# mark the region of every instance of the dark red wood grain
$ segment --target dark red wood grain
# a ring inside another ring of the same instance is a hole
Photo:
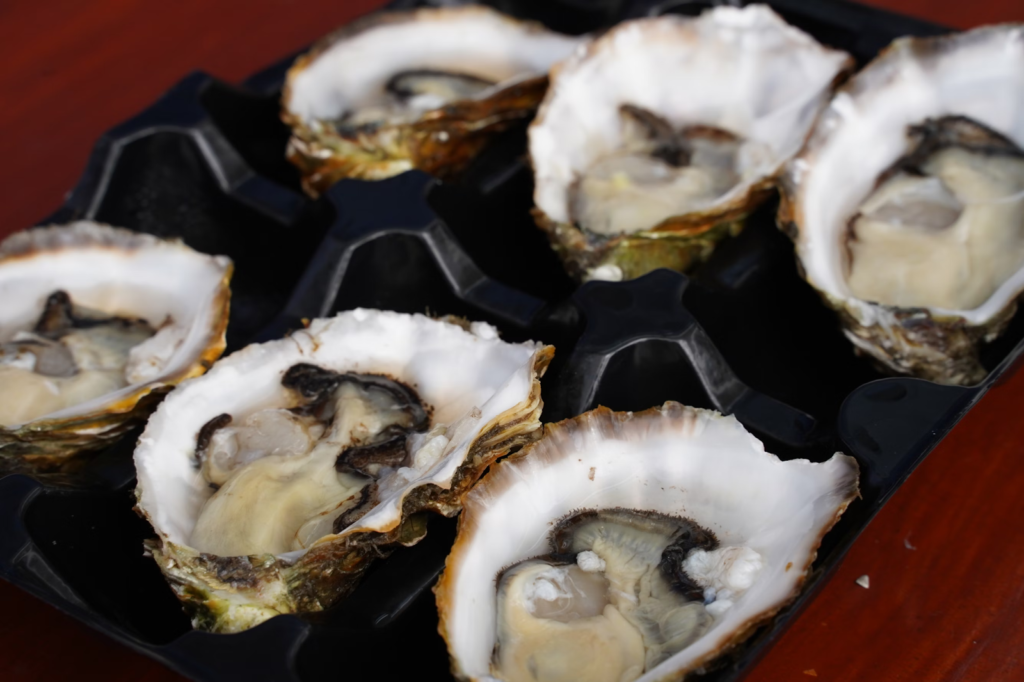
[[[1019,621],[1024,604],[1024,548],[1020,527],[1024,514],[1024,445],[1024,373],[991,392],[919,468],[863,534],[831,581],[751,675],[751,682],[794,680],[953,680],[976,681],[1024,679],[1024,625]],[[81,172],[92,144],[105,130],[142,109],[190,70],[199,69],[235,81],[298,49],[352,17],[382,3],[378,0],[259,0],[255,2],[116,0],[0,0],[0,236],[31,225],[56,208]],[[0,681],[86,679],[168,681],[183,679],[160,665],[117,644],[0,581]],[[962,28],[999,21],[1024,21],[1022,0],[872,0],[874,4]],[[870,590],[855,585],[857,576],[870,575]]]
[[[829,584],[747,679],[751,682],[769,682],[817,677],[831,682],[859,680],[1024,680],[1024,628],[1019,615],[1024,607],[1024,548],[1020,524],[1024,514],[1024,468],[1020,459],[1024,430],[1018,415],[1024,402],[1024,374],[1020,374],[990,392],[910,477],[855,544]],[[869,590],[854,582],[862,575],[870,576]]]

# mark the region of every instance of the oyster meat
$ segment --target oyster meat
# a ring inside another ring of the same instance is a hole
[[[807,146],[786,170],[779,224],[794,240],[805,277],[841,315],[846,336],[862,351],[889,370],[950,384],[974,384],[987,374],[978,357],[978,345],[999,335],[1014,313],[1024,282],[1024,81],[1020,67],[1024,55],[1024,32],[1019,25],[1004,25],[938,38],[897,40],[837,93],[809,138]]]
[[[202,373],[223,351],[230,292],[228,286],[232,265],[227,258],[202,255],[180,244],[89,222],[79,222],[67,226],[39,228],[11,236],[0,247],[0,290],[4,303],[0,312],[0,446],[5,468],[28,467],[37,471],[65,468],[78,461],[71,456],[104,447],[147,416],[159,396],[182,379]]]
[[[1000,285],[1024,264],[1024,152],[1009,139],[964,116],[946,116],[909,127],[912,149],[881,177],[877,188],[862,205],[850,224],[848,279],[851,293],[858,298],[892,306],[954,309],[975,309],[993,295]]]
[[[583,230],[597,235],[610,236],[638,232],[676,216],[692,213],[706,208],[742,181],[743,176],[755,172],[757,164],[770,154],[770,150],[755,141],[744,141],[727,130],[704,125],[685,126],[677,130],[666,120],[649,111],[628,104],[619,106],[623,121],[623,142],[616,152],[598,158],[569,190],[570,218]]]
[[[154,335],[156,331],[144,320],[112,316],[75,306],[66,292],[57,291],[47,297],[41,317],[30,332],[19,332],[9,341],[0,345],[0,425],[6,426],[26,422],[117,390],[131,383],[138,368],[128,366],[132,350]]]
[[[604,407],[546,428],[543,438],[496,466],[467,496],[456,541],[436,590],[441,633],[446,639],[456,676],[462,679],[500,679],[508,682],[578,680],[629,682],[633,680],[680,679],[735,645],[797,596],[822,538],[858,493],[858,467],[854,459],[838,453],[826,462],[779,461],[731,417],[668,403],[641,413],[614,413]]]
[[[311,364],[299,363],[286,370],[281,384],[293,393],[292,408],[270,407],[251,413],[235,427],[229,414],[218,415],[199,431],[197,453],[203,475],[215,491],[202,507],[191,535],[191,544],[202,552],[224,556],[279,554],[306,549],[322,537],[345,529],[363,513],[378,480],[398,469],[416,464],[409,457],[410,436],[425,432],[429,423],[426,409],[412,389],[385,377],[334,372]],[[419,450],[421,468],[426,455],[435,453],[437,448]]]
[[[536,343],[510,344],[500,340],[491,326],[435,320],[422,316],[359,309],[318,321],[282,340],[250,346],[221,361],[201,380],[188,382],[165,401],[151,419],[136,449],[138,511],[151,522],[159,538],[146,545],[199,628],[228,633],[243,630],[280,613],[320,611],[348,595],[374,557],[384,556],[396,546],[414,544],[426,533],[424,511],[455,515],[466,491],[497,458],[537,437],[541,406],[539,380],[554,350]]]
[[[456,173],[474,157],[492,135],[533,114],[547,86],[547,69],[573,49],[578,40],[547,31],[541,25],[517,21],[482,6],[463,6],[374,14],[354,23],[323,39],[309,54],[299,59],[289,72],[283,99],[283,118],[293,129],[287,157],[301,169],[305,190],[316,195],[341,178],[383,179],[414,168],[445,177]]]
[[[530,153],[535,173],[535,217],[571,274],[580,279],[631,279],[661,266],[683,271],[707,258],[719,239],[740,229],[745,215],[767,197],[784,162],[798,151],[818,112],[827,101],[834,82],[853,66],[847,54],[824,48],[761,4],[742,8],[718,7],[695,18],[672,16],[623,22],[552,69],[551,86],[529,131]]]

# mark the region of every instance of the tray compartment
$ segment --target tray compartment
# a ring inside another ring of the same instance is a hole
[[[556,357],[544,381],[545,420],[568,417],[602,402],[616,409],[642,409],[669,399],[733,413],[784,458],[824,459],[841,448],[861,463],[863,498],[854,502],[819,551],[807,593],[703,679],[736,680],[745,673],[814,594],[870,519],[939,440],[999,377],[1013,372],[1024,351],[1024,318],[1017,316],[1006,336],[984,350],[990,376],[977,388],[945,387],[909,378],[885,378],[853,353],[834,316],[797,274],[792,247],[774,225],[774,205],[760,207],[739,237],[724,244],[689,278],[662,270],[630,283],[573,285],[529,216],[533,190],[523,126],[504,133],[457,183],[442,184],[417,171],[376,183],[344,181],[315,201],[300,194],[297,174],[283,156],[289,130],[279,120],[277,98],[290,58],[235,86],[193,73],[153,106],[100,139],[78,186],[52,220],[97,219],[164,236],[178,236],[200,251],[229,254],[236,262],[229,348],[277,337],[308,319],[363,305],[492,321],[510,341],[533,338],[557,345]],[[423,542],[376,563],[353,596],[331,611],[304,619],[283,615],[235,636],[193,632],[153,562],[142,556],[141,541],[152,532],[134,513],[131,436],[104,453],[78,479],[37,481],[17,474],[0,479],[0,575],[131,647],[195,679],[309,682],[351,676],[449,678],[447,656],[437,631],[432,587],[454,538],[455,521],[437,517]],[[838,0],[771,0],[787,20],[864,62],[897,35],[942,33],[941,27]],[[499,0],[492,5],[518,17],[541,19],[558,30],[580,34],[625,18],[667,11],[696,13],[709,2]],[[393,7],[430,4],[403,0]]]

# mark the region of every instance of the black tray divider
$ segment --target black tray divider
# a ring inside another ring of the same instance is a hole
[[[837,429],[846,451],[859,459],[862,471],[862,486],[879,508],[907,478],[913,470],[987,390],[987,384],[974,388],[942,385],[914,378],[894,377],[874,381],[857,388],[847,397],[840,411]]]
[[[846,46],[837,46],[848,50],[860,59],[872,57],[896,38],[907,35],[922,36],[932,36],[950,33],[951,29],[909,16],[886,10],[843,0],[827,3],[806,2],[802,0],[770,0],[770,5],[786,17],[799,17],[798,22],[808,22],[819,25],[826,25],[856,35],[853,44]],[[744,4],[751,4],[751,0],[744,0]]]
[[[271,95],[281,90],[285,81],[287,73],[296,59],[304,53],[304,51],[298,51],[284,57],[280,60],[265,67],[242,81],[241,86],[246,90],[262,95]]]
[[[0,478],[0,517],[11,520],[0,538],[0,577],[17,584],[34,595],[51,603],[60,602],[86,610],[87,606],[71,588],[55,574],[30,537],[24,523],[24,511],[43,490],[43,484],[26,475],[13,474]]]
[[[678,12],[688,14],[695,13],[718,6],[726,6],[741,7],[745,4],[743,0],[662,0],[650,5],[643,10],[645,16],[654,17]],[[638,10],[634,9],[630,14],[635,16]]]
[[[200,101],[202,93],[215,79],[202,72],[194,72],[175,85],[153,105],[104,134],[96,144],[81,178],[69,195],[63,207],[49,218],[48,222],[65,222],[76,219],[94,219],[101,206],[123,150],[134,141],[162,132],[169,132],[187,136],[195,143],[222,190],[243,203],[282,223],[291,224],[308,201],[304,197],[255,173],[210,120]]]
[[[118,624],[95,612],[53,568],[47,558],[27,532],[23,521],[27,507],[39,496],[46,493],[47,486],[26,475],[12,474],[0,479],[0,515],[7,519],[16,519],[16,523],[8,524],[0,541],[0,576],[95,629],[138,651],[161,661],[173,669],[194,679],[212,680],[245,679],[254,682],[298,681],[294,668],[295,655],[310,632],[310,624],[292,615],[277,617],[245,632],[233,635],[224,635],[191,630],[167,645],[154,645],[138,638]],[[67,494],[52,490],[49,494]]]
[[[421,171],[410,171],[389,179],[378,181],[343,180],[328,189],[327,197],[336,209],[336,218],[309,267],[297,286],[283,314],[259,336],[259,340],[268,340],[297,327],[303,319],[327,316],[333,309],[355,251],[371,241],[390,235],[407,235],[419,239],[427,246],[454,294],[461,300],[518,329],[525,329],[533,325],[544,307],[544,302],[489,278],[480,270],[458,242],[452,232],[427,203],[426,196],[440,182]]]
[[[227,635],[196,631],[189,632],[171,644],[150,649],[147,653],[192,679],[201,680],[245,680],[249,682],[298,682],[299,678],[295,665],[296,654],[310,634],[310,624],[292,615],[282,615],[274,618],[244,632]]]
[[[686,276],[667,270],[657,270],[641,278],[622,283],[590,282],[579,289],[572,299],[588,322],[559,379],[555,402],[558,418],[565,418],[593,408],[598,389],[613,355],[630,346],[656,340],[668,341],[679,345],[712,403],[723,414],[733,414],[747,427],[787,445],[798,447],[811,445],[817,437],[817,422],[813,417],[752,389],[740,380],[698,322],[683,305],[682,298],[689,281]]]

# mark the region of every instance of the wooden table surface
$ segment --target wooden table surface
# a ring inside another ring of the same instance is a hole
[[[792,680],[1024,680],[1024,544],[1020,527],[1024,514],[1024,465],[1018,459],[1024,449],[1024,374],[1017,375],[991,392],[934,451],[859,538],[835,576],[748,678],[752,682]],[[30,226],[56,208],[81,172],[92,144],[104,131],[142,109],[190,70],[201,69],[227,80],[238,80],[302,47],[341,23],[382,3],[377,0],[264,0],[242,3],[183,0],[159,3],[148,0],[1,0],[0,5],[0,148],[0,236]],[[0,681],[84,679],[170,681],[184,678],[121,646],[7,584],[0,581]],[[873,0],[873,4],[961,28],[1001,21],[1024,21],[1024,4],[1017,0]],[[870,590],[854,584],[864,574],[870,575]]]

